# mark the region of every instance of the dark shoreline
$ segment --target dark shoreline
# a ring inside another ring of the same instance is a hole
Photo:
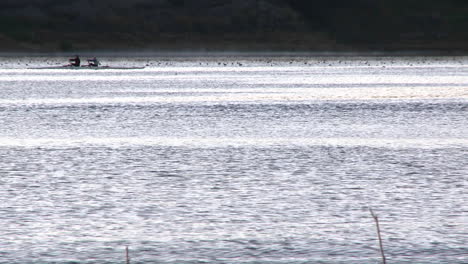
[[[32,52],[22,51],[0,51],[0,57],[41,57],[45,56],[56,57],[70,56],[78,54],[95,54],[100,56],[113,57],[134,57],[138,58],[149,57],[185,57],[190,58],[203,56],[204,57],[224,57],[228,56],[241,57],[325,57],[439,57],[462,56],[468,56],[468,51],[360,51],[356,52],[350,51],[191,51],[185,50],[179,51],[175,50],[169,51],[148,51],[118,50],[112,51],[106,50],[82,50],[70,52],[58,52],[36,51]]]

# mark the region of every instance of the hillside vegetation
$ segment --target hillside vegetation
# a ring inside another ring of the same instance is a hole
[[[204,50],[415,50],[465,50],[468,44],[468,1],[458,0],[437,1],[433,0],[329,0],[325,1],[307,0],[104,0],[97,1],[87,0],[65,1],[61,0],[1,0],[0,5],[0,50],[25,50],[64,51],[86,49],[141,49],[156,50],[181,49]]]

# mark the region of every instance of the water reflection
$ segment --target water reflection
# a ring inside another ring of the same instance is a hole
[[[291,67],[288,61],[242,61],[242,67],[225,67],[208,60],[203,68],[196,62],[178,61],[160,68],[153,67],[140,71],[78,71],[0,70],[0,197],[4,204],[0,208],[1,263],[109,263],[124,262],[125,246],[129,245],[133,263],[377,263],[379,259],[374,223],[367,209],[371,206],[379,215],[389,262],[402,263],[464,263],[466,252],[466,198],[467,102],[466,77],[460,71],[467,62],[431,61],[410,66],[400,61],[375,59],[370,67],[357,60],[323,66],[304,58]]]

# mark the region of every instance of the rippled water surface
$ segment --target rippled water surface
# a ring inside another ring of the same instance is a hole
[[[467,263],[468,259],[468,58],[342,57],[217,57],[202,58],[102,58],[103,63],[113,66],[147,66],[141,70],[75,70],[27,69],[31,67],[59,65],[66,57],[0,58],[0,263],[125,263],[125,247],[129,246],[132,263],[380,263],[380,256],[375,224],[369,212],[371,207],[379,217],[387,263]]]

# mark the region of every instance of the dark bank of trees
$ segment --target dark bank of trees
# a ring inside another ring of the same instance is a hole
[[[423,41],[437,41],[442,39],[468,41],[468,1],[460,0],[428,0],[424,1],[416,0],[357,0],[351,1],[339,0],[316,1],[312,0],[288,0],[291,6],[303,14],[312,29],[326,29],[334,35],[338,41],[364,43],[375,43],[418,40]]]
[[[60,0],[1,0],[0,5],[0,49],[17,48],[46,50],[84,48],[103,48],[107,47],[124,48],[205,48],[222,49],[251,48],[312,50],[341,49],[463,49],[468,42],[468,1],[460,0],[309,0],[104,0],[97,1],[87,0],[64,1]]]

